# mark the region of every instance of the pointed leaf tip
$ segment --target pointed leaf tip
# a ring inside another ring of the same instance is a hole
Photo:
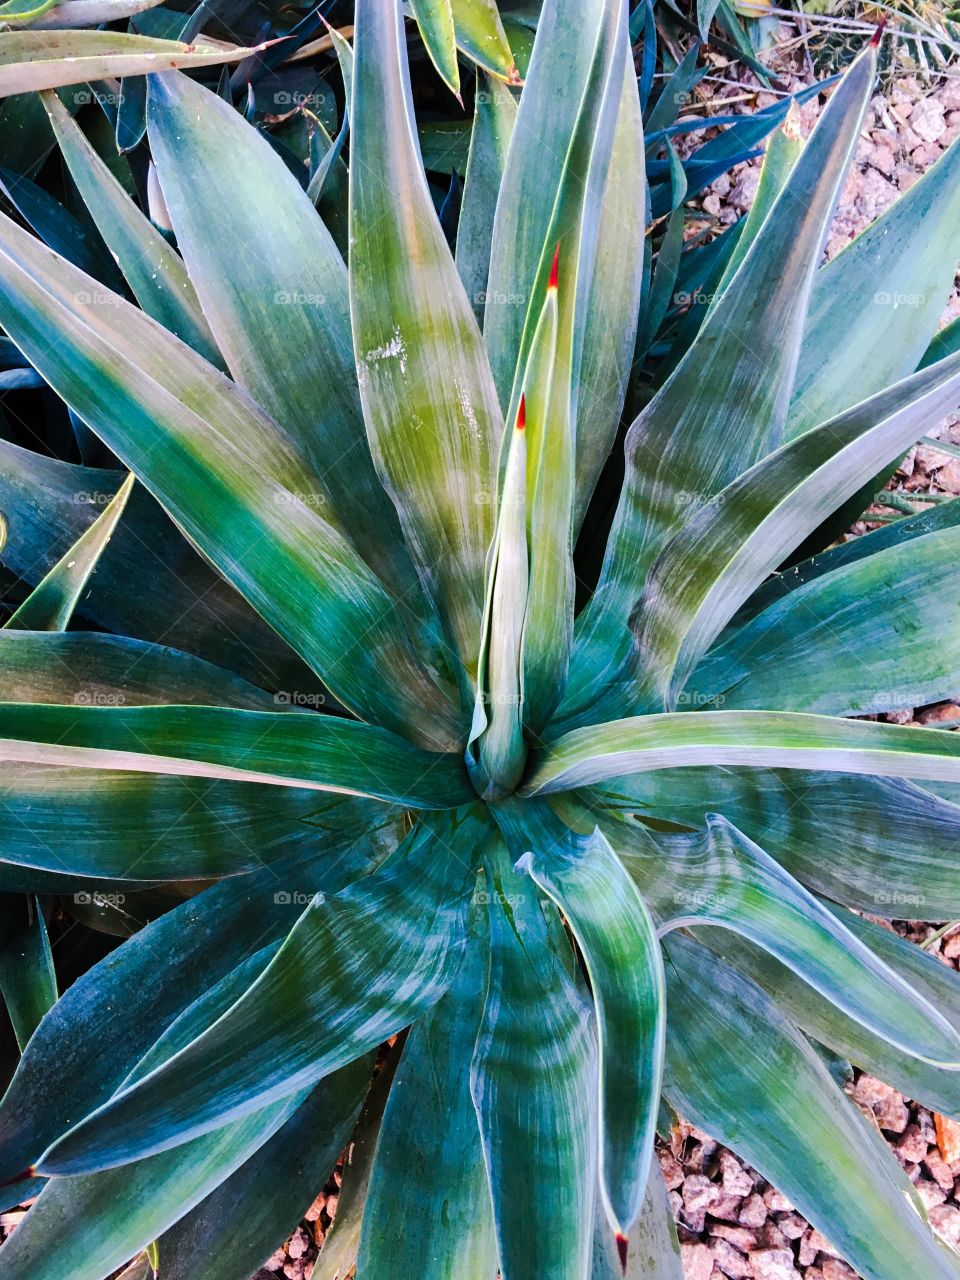
[[[521,394],[517,415],[516,426],[516,431],[524,431],[526,424],[526,415],[525,394]]]
[[[555,291],[558,289],[558,279],[559,261],[560,245],[558,241],[556,246],[547,288]]]
[[[628,1238],[620,1232],[616,1232],[616,1245],[619,1259],[622,1271],[625,1277],[627,1270]]]
[[[888,15],[884,14],[881,18],[869,42],[870,47],[878,47],[884,33]]]

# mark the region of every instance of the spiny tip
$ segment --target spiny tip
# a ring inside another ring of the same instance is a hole
[[[0,1183],[0,1187],[6,1187],[37,1176],[37,1171],[35,1166],[31,1165],[16,1175]]]
[[[526,415],[525,394],[521,394],[517,415],[516,424],[517,431],[524,431],[526,424]]]
[[[453,97],[454,96],[461,109],[461,110],[465,110],[464,102],[462,95],[459,91],[454,91]]]
[[[626,1276],[627,1264],[628,1240],[626,1236],[618,1232],[616,1235],[616,1244],[622,1271]]]
[[[547,289],[556,291],[558,287],[559,256],[560,246],[558,242],[555,248]]]
[[[870,47],[875,47],[879,46],[881,39],[883,35],[887,20],[887,15],[883,14],[869,42]]]

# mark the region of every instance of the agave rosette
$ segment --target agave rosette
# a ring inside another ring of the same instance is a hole
[[[546,0],[522,94],[494,82],[479,96],[456,255],[450,253],[419,161],[399,2],[358,0],[351,97],[349,272],[331,233],[283,162],[230,105],[176,70],[149,77],[147,138],[177,249],[138,212],[53,94],[44,100],[67,165],[139,306],[94,281],[6,217],[0,219],[0,322],[29,362],[135,477],[96,519],[70,493],[115,493],[123,472],[72,466],[0,444],[0,499],[10,529],[3,559],[24,580],[43,580],[2,635],[3,889],[84,894],[202,881],[53,1001],[49,981],[23,1019],[25,1053],[0,1110],[0,1178],[49,1180],[0,1256],[2,1280],[101,1280],[149,1245],[165,1279],[244,1280],[276,1248],[353,1134],[340,1209],[313,1275],[522,1280],[681,1276],[678,1247],[653,1149],[661,1099],[735,1149],[784,1192],[867,1280],[900,1280],[904,1257],[927,1278],[960,1276],[959,1258],[935,1238],[901,1168],[846,1098],[826,1060],[839,1055],[960,1119],[960,998],[953,973],[860,915],[959,915],[960,737],[857,718],[957,690],[960,521],[951,503],[775,573],[808,538],[960,401],[960,354],[924,360],[958,258],[956,149],[834,262],[818,266],[873,86],[875,49],[851,65],[805,146],[778,135],[764,173],[763,214],[750,219],[697,337],[625,435],[626,471],[597,585],[575,619],[575,543],[618,430],[645,282],[643,140],[625,6],[615,0]],[[901,310],[878,301],[877,283],[921,302]],[[378,1047],[407,1029],[368,1090]],[[77,605],[101,630],[66,629]]]

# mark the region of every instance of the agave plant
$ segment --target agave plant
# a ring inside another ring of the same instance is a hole
[[[314,1277],[678,1278],[680,1255],[652,1145],[670,1106],[735,1149],[784,1192],[868,1280],[960,1276],[960,1259],[932,1234],[909,1180],[837,1084],[837,1060],[853,1061],[948,1114],[960,1116],[960,998],[950,971],[857,913],[944,919],[959,914],[960,738],[868,718],[957,690],[960,516],[950,503],[776,572],[819,527],[960,401],[960,354],[924,360],[958,256],[957,148],[837,260],[817,268],[872,89],[876,48],[853,63],[804,147],[791,129],[772,144],[760,198],[693,344],[626,434],[624,478],[597,583],[577,583],[573,545],[604,530],[603,502],[589,504],[616,438],[644,291],[643,136],[624,5],[615,0],[546,0],[520,101],[496,83],[480,95],[454,258],[419,163],[397,0],[358,0],[354,51],[341,47],[351,85],[349,270],[313,203],[269,144],[224,100],[174,69],[149,77],[148,143],[177,249],[137,210],[54,93],[43,100],[67,166],[138,304],[87,275],[5,216],[0,221],[0,321],[14,344],[124,469],[78,467],[2,444],[6,566],[35,588],[2,634],[3,890],[114,901],[156,885],[180,886],[181,902],[138,930],[53,1002],[41,919],[30,930],[42,994],[18,1019],[26,1048],[0,1110],[0,1173],[13,1200],[44,1189],[0,1254],[2,1280],[101,1280],[144,1250],[165,1279],[245,1280],[284,1239],[350,1142],[341,1206]],[[76,608],[101,629],[67,629]]]

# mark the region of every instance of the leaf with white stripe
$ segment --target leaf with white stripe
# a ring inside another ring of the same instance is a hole
[[[352,101],[350,305],[361,399],[375,462],[383,483],[396,504],[408,546],[425,587],[442,616],[466,676],[464,690],[472,701],[477,673],[484,594],[484,562],[493,533],[496,454],[502,432],[502,418],[480,333],[437,217],[421,163],[413,122],[401,10],[398,0],[358,0]]]
[[[472,1065],[472,1092],[479,1119],[493,1204],[502,1280],[583,1280],[589,1268],[593,1242],[593,1197],[597,1176],[597,1050],[589,1008],[550,945],[540,903],[529,877],[513,874],[501,852],[489,861],[490,966],[484,1011]]]
[[[641,897],[600,828],[579,837],[554,816],[545,804],[529,803],[503,808],[502,823],[513,853],[521,855],[515,869],[527,872],[563,912],[585,957],[596,1010],[600,1053],[601,1145],[600,1175],[606,1207],[617,1233],[629,1235],[639,1215],[650,1169],[660,1091],[666,1017],[663,970],[656,930]]]
[[[464,945],[466,904],[489,828],[486,822],[468,812],[436,820],[424,818],[382,870],[329,897],[314,896],[277,954],[251,987],[211,1026],[164,1063],[121,1090],[52,1145],[39,1160],[38,1168],[59,1174],[92,1172],[165,1150],[313,1084],[373,1048],[428,1010],[444,993],[458,970]]]

